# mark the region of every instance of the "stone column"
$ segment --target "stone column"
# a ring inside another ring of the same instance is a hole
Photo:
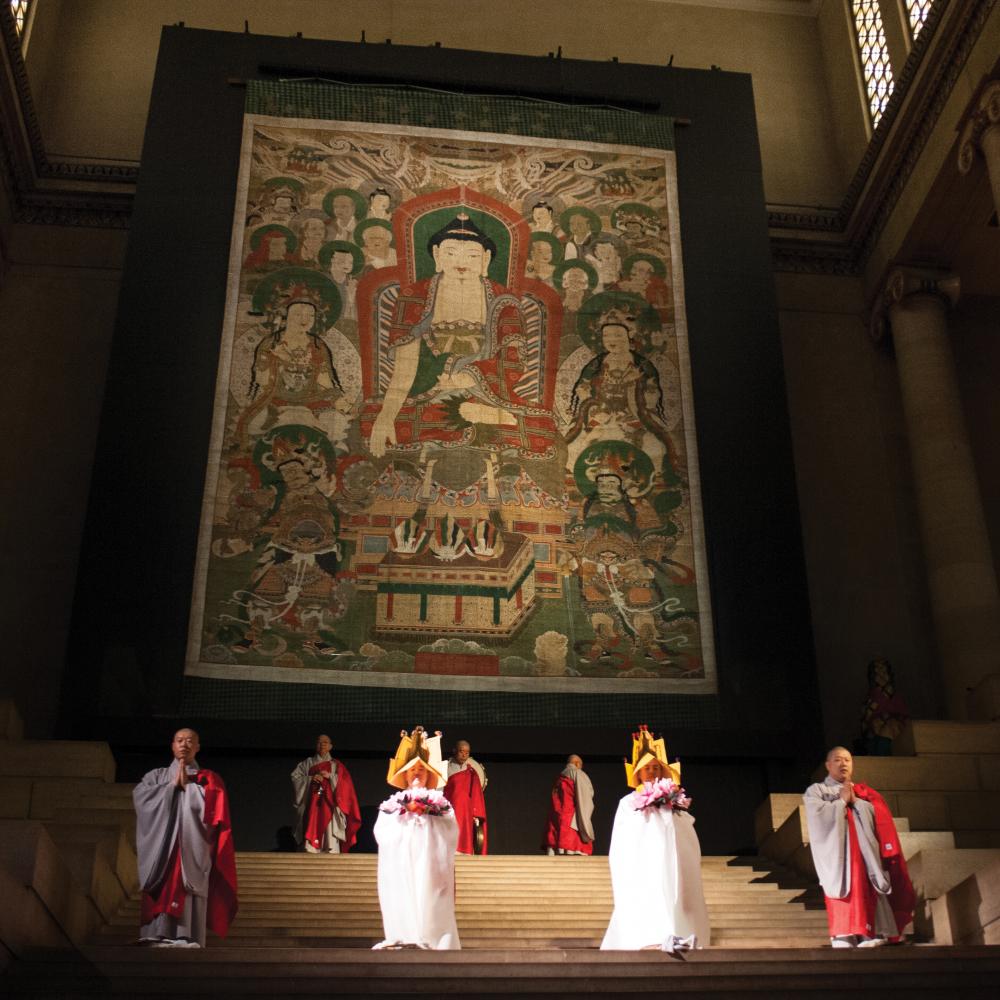
[[[986,163],[992,189],[995,210],[1000,214],[1000,80],[991,80],[983,87],[966,123],[959,146],[958,165],[961,174],[968,174],[975,160],[977,151],[982,153]]]
[[[947,313],[959,296],[958,276],[927,269],[899,266],[891,271],[874,319],[882,330],[888,321],[897,360],[903,406],[911,453],[917,503],[943,684],[949,718],[964,719],[981,714],[970,710],[970,692],[1000,670],[1000,599],[975,468],[971,454],[948,335]]]

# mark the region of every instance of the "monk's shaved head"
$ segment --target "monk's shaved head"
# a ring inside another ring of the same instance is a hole
[[[571,765],[581,769],[583,768],[583,759],[578,755],[572,754],[567,757],[566,765]]]
[[[850,782],[853,774],[853,756],[847,748],[840,746],[835,746],[828,752],[825,763],[825,767],[829,776],[838,782]]]

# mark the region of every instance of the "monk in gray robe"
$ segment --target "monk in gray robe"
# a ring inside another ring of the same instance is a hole
[[[290,775],[293,788],[293,804],[297,814],[296,839],[308,853],[347,853],[356,842],[356,836],[361,824],[360,809],[352,779],[344,764],[331,756],[332,739],[323,733],[317,739],[315,754],[300,762]]]
[[[543,840],[543,847],[548,855],[591,855],[593,851],[594,832],[592,821],[594,806],[594,791],[590,778],[583,769],[583,759],[577,755],[569,755],[565,769],[561,771],[552,788],[550,809]]]
[[[132,792],[137,819],[136,836],[139,880],[142,891],[140,943],[156,946],[204,947],[207,928],[222,937],[226,934],[237,909],[237,889],[235,857],[226,791],[221,778],[215,772],[201,768],[195,757],[200,748],[198,733],[187,728],[176,731],[172,743],[173,761],[169,767],[150,770]]]
[[[824,890],[831,944],[834,948],[877,947],[899,939],[913,916],[914,895],[892,815],[882,796],[865,784],[853,782],[853,757],[845,747],[831,748],[825,762],[827,778],[808,787],[804,796],[811,851],[817,875]]]

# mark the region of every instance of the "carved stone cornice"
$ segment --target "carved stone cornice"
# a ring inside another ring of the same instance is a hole
[[[769,212],[775,271],[810,270],[814,273],[830,273],[823,265],[827,257],[816,252],[818,247],[828,245],[832,234],[842,248],[842,259],[854,261],[854,274],[860,273],[878,241],[938,121],[955,84],[997,0],[964,0],[951,4],[937,0],[898,77],[892,95],[839,208],[791,213],[783,206]]]
[[[974,102],[974,107],[963,129],[958,155],[958,167],[961,174],[966,174],[971,170],[977,150],[981,151],[982,139],[987,130],[1000,126],[1000,79],[991,79],[981,88],[978,101]]]
[[[1,180],[9,198],[15,222],[108,228],[127,228],[139,168],[133,164],[54,161],[47,156],[32,98],[13,15],[8,4],[0,3],[0,165]]]
[[[955,306],[960,298],[961,284],[959,276],[951,271],[918,265],[895,265],[889,270],[881,293],[875,301],[870,318],[870,332],[873,339],[879,341],[891,334],[890,314],[894,307],[910,303],[918,296],[939,300],[947,308]]]

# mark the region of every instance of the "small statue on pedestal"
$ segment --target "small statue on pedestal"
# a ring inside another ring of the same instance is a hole
[[[909,718],[909,712],[905,702],[895,689],[894,675],[891,663],[885,657],[877,657],[867,665],[869,689],[861,714],[861,735],[854,746],[858,755],[890,756],[892,752],[892,741],[898,737]]]

